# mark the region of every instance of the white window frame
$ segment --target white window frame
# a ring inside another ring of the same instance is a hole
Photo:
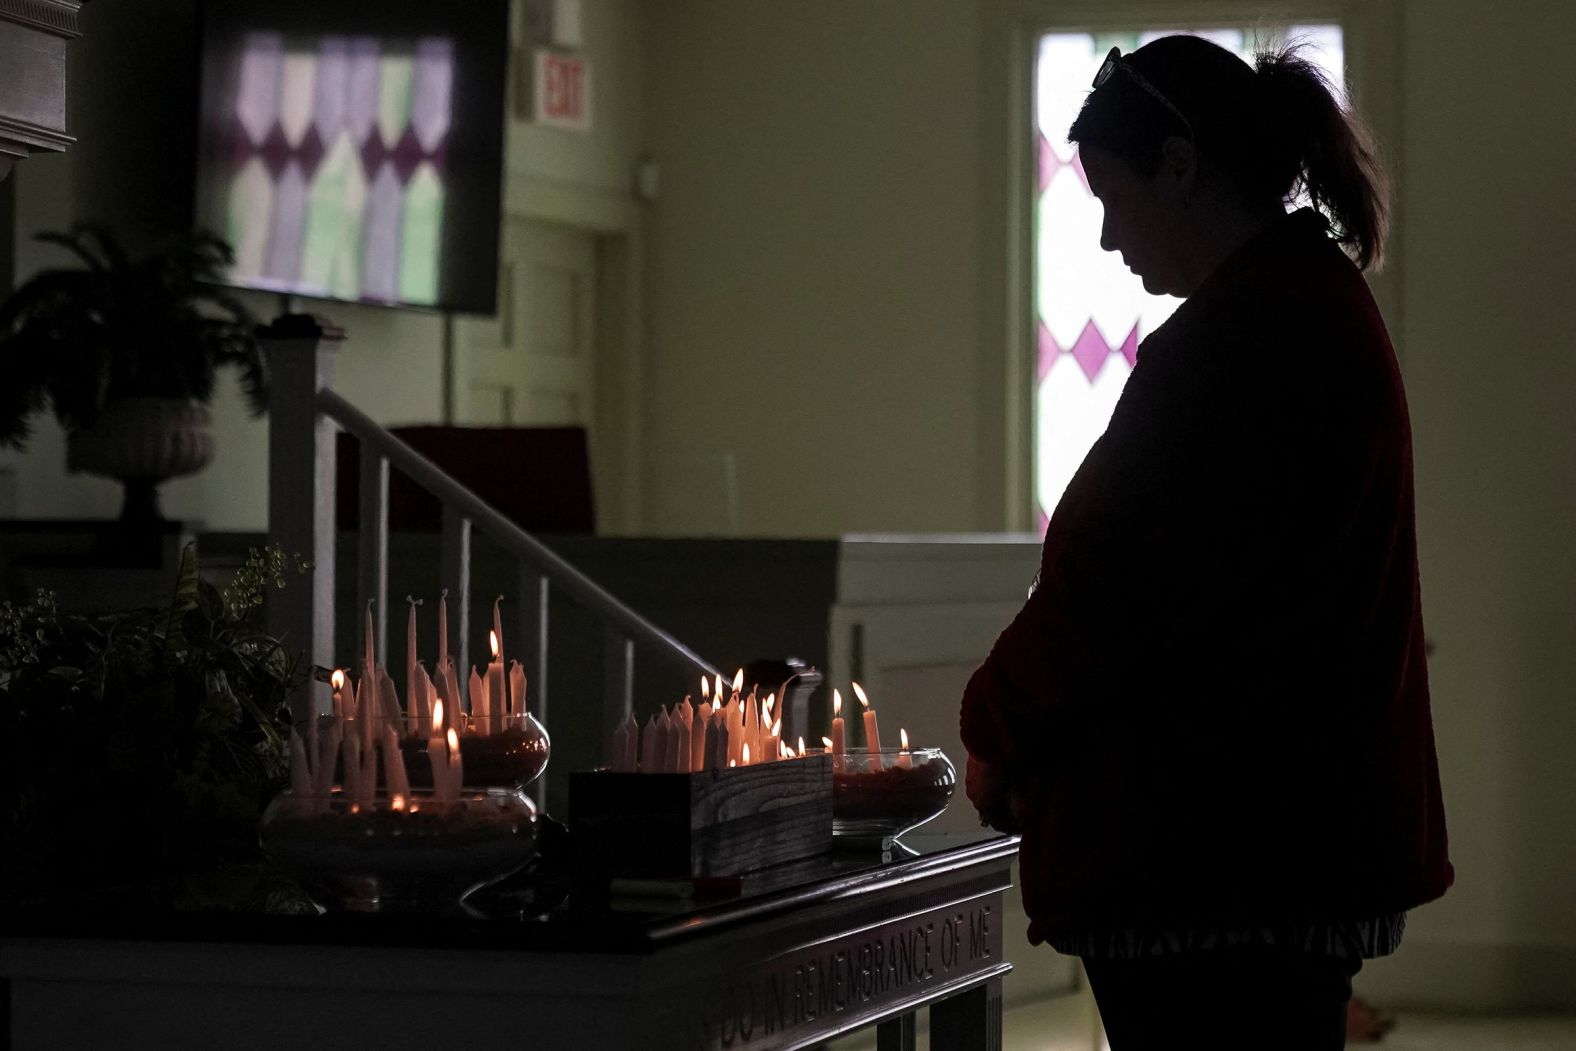
[[[1369,279],[1392,336],[1399,334],[1403,222],[1400,90],[1401,0],[1248,0],[984,0],[982,25],[981,140],[984,230],[980,274],[982,392],[979,479],[983,498],[999,493],[999,528],[1018,533],[1035,528],[1033,370],[1035,346],[1033,227],[1036,146],[1033,102],[1035,63],[1040,36],[1057,31],[1124,32],[1163,26],[1210,27],[1327,23],[1341,25],[1350,102],[1373,131],[1392,184],[1390,236],[1384,270]]]

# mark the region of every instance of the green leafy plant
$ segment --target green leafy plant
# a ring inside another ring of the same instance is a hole
[[[134,258],[102,224],[78,224],[65,233],[41,233],[37,239],[69,250],[82,266],[41,272],[19,287],[0,306],[0,372],[8,381],[0,387],[0,446],[22,448],[30,434],[29,417],[49,406],[65,429],[91,428],[107,400],[130,397],[191,398],[206,404],[212,397],[218,367],[233,366],[239,370],[242,388],[255,414],[265,410],[269,380],[266,359],[255,338],[256,320],[244,305],[217,285],[234,256],[226,242],[206,232],[171,235],[149,253]]]
[[[225,593],[199,574],[195,550],[188,546],[169,606],[92,616],[63,613],[47,592],[26,605],[0,604],[0,737],[5,751],[0,776],[0,895],[10,901],[124,885],[148,885],[261,861],[255,830],[262,808],[288,781],[289,694],[304,680],[297,655],[253,621],[266,589],[282,582],[290,561],[278,547],[253,552]]]

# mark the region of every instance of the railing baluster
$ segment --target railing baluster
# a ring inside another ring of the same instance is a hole
[[[389,460],[363,442],[360,455],[359,480],[358,609],[356,623],[360,635],[369,600],[371,605],[375,651],[380,664],[388,664],[387,643],[387,577]],[[353,651],[359,654],[363,651],[358,647]]]
[[[261,338],[270,358],[268,506],[270,538],[290,555],[299,555],[313,562],[310,581],[288,587],[268,598],[267,613],[269,631],[290,646],[302,650],[306,664],[327,667],[334,663],[335,499],[335,422],[319,413],[318,395],[331,384],[336,349],[343,336],[338,330],[321,328],[311,318],[295,317],[281,318],[266,329]],[[326,687],[310,682],[291,697],[292,719],[301,724],[328,701]]]
[[[550,586],[548,578],[529,567],[527,563],[519,562],[517,580],[519,637],[523,642],[515,651],[526,671],[529,682],[527,691],[530,709],[537,719],[546,727],[548,706],[548,634],[549,626],[548,607]]]
[[[610,626],[605,631],[604,654],[604,696],[603,739],[632,712],[633,686],[634,642],[617,629]]]
[[[548,728],[548,616],[549,582],[546,576],[535,571],[522,561],[517,564],[518,624],[521,644],[516,651],[528,678],[527,694],[529,709],[544,728]],[[536,782],[528,793],[543,812],[547,810],[548,783],[545,777]]]
[[[462,689],[470,668],[468,650],[470,631],[470,601],[471,521],[445,502],[443,506],[440,562],[441,586],[450,590],[450,611],[457,611],[458,621],[450,624],[451,655],[455,661],[457,677]]]

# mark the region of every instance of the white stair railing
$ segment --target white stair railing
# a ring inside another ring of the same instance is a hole
[[[605,690],[601,716],[606,730],[622,720],[632,709],[635,647],[638,643],[692,671],[711,676],[717,669],[624,604],[331,389],[334,357],[343,334],[306,315],[289,315],[271,324],[262,335],[272,374],[269,408],[269,534],[288,552],[309,552],[313,565],[310,588],[286,588],[269,603],[269,628],[276,636],[302,641],[308,663],[319,668],[335,667],[334,634],[336,430],[343,429],[360,439],[360,531],[358,541],[358,592],[363,610],[371,599],[376,650],[383,655],[387,632],[388,491],[391,465],[439,500],[442,506],[441,575],[459,618],[452,626],[457,666],[468,668],[471,538],[477,527],[516,561],[518,595],[536,658],[531,695],[533,714],[547,723],[548,601],[554,587],[600,620],[604,632]],[[315,690],[307,689],[294,700],[293,715],[300,722],[316,709]]]

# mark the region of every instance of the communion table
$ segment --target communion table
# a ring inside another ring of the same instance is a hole
[[[544,915],[528,915],[482,893],[486,917],[372,916],[9,910],[0,921],[0,975],[9,987],[11,1044],[19,1050],[63,1047],[394,1048],[689,1049],[801,1049],[873,1024],[881,1051],[914,1047],[917,1009],[930,1010],[931,1046],[966,1051],[1001,1047],[1001,979],[1012,967],[1003,957],[1003,902],[1017,848],[1017,838],[984,832],[910,837],[914,858],[842,851],[747,878],[726,901],[622,896],[582,902],[578,890]]]

